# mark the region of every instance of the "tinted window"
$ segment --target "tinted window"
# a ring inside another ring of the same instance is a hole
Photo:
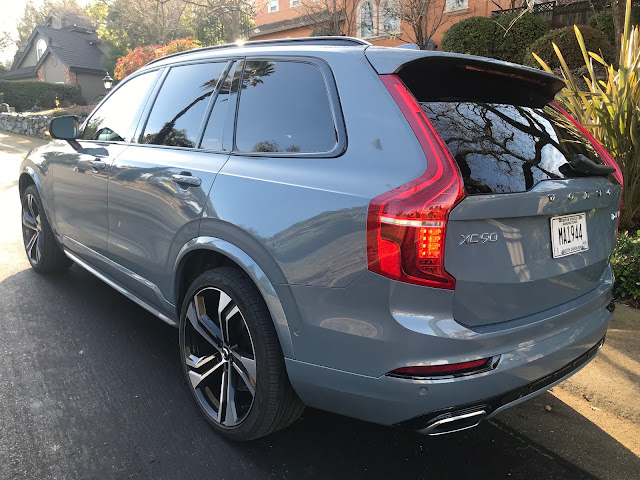
[[[228,64],[224,63],[210,63],[173,67],[168,74],[153,105],[142,139],[142,143],[186,147],[196,147],[200,130],[209,102],[219,80]]]
[[[246,65],[241,87],[236,136],[236,146],[239,151],[248,152],[328,152],[334,148],[337,139],[327,91],[322,73],[318,67],[307,63],[287,62],[249,61]]]
[[[135,118],[142,100],[155,80],[158,72],[154,71],[137,76],[122,84],[99,108],[90,118],[80,138],[87,140],[118,141],[124,141]]]
[[[215,101],[215,103],[209,118],[201,144],[201,148],[215,150],[227,150],[223,146],[223,138],[225,122],[227,115],[232,79],[234,74],[232,69],[226,78]]]
[[[428,102],[421,105],[455,158],[463,176],[466,190],[469,194],[522,192],[530,189],[541,180],[565,178],[563,165],[579,154],[583,154],[595,162],[602,163],[598,156],[589,148],[587,139],[578,139],[556,123],[543,109],[510,105],[467,102]]]

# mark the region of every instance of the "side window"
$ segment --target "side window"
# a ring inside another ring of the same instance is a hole
[[[312,153],[329,152],[336,146],[337,138],[326,85],[321,71],[317,66],[307,63],[288,61],[247,61],[240,90],[236,135],[236,149],[242,152],[293,152]]]
[[[201,148],[212,150],[229,150],[223,146],[223,141],[224,127],[227,117],[228,107],[230,99],[230,92],[235,68],[232,68],[221,87],[210,115],[201,144]]]
[[[142,143],[150,144],[196,148],[198,141],[198,135],[212,95],[229,62],[198,64],[174,67],[170,70],[162,86],[153,106],[141,140]]]
[[[158,70],[139,75],[123,83],[91,116],[82,133],[81,138],[85,140],[116,141],[124,141],[140,107],[140,101],[145,98],[147,92],[153,84],[158,74]]]

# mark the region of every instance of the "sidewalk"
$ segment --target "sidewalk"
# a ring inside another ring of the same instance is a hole
[[[49,142],[49,140],[16,134],[2,131],[0,131],[0,147],[10,149],[17,152],[22,152],[26,153],[33,148],[40,146]]]
[[[544,451],[569,463],[598,478],[610,480],[628,480],[640,478],[640,310],[618,304],[607,334],[606,343],[592,362],[575,375],[544,394],[500,414],[493,420],[496,424],[512,430],[534,442]]]

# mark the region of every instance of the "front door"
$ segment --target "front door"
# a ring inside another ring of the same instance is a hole
[[[83,246],[101,254],[106,254],[108,230],[108,187],[109,171],[114,161],[126,148],[137,116],[143,105],[142,101],[157,77],[158,72],[154,71],[137,76],[119,86],[92,115],[84,127],[76,144],[67,146],[67,150],[53,165],[53,190],[55,218],[58,233],[63,236],[63,244],[82,256],[86,256],[88,252]]]

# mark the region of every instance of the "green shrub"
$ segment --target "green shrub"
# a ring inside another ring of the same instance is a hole
[[[68,106],[75,103],[79,105],[82,101],[80,87],[77,85],[56,84],[43,82],[24,82],[0,80],[0,92],[2,92],[4,97],[4,102],[15,108],[17,112],[29,110],[36,106],[44,109],[48,109],[56,107],[55,102],[57,98],[61,106]]]
[[[553,48],[552,43],[556,44],[562,53],[569,69],[574,70],[584,65],[584,59],[574,31],[573,25],[559,29],[553,30],[533,43],[530,48],[530,52],[536,53],[553,70],[560,68],[560,62]],[[600,54],[602,51],[602,56],[606,62],[613,62],[615,55],[615,48],[609,41],[603,32],[595,28],[585,25],[578,26],[584,39],[587,50],[593,52]],[[539,68],[539,63],[535,60],[531,54],[527,54],[525,60],[525,64],[531,66]]]
[[[501,15],[497,18],[498,24],[506,30],[500,29],[496,44],[497,55],[496,58],[507,61],[518,63],[523,63],[524,59],[527,54],[530,47],[536,40],[546,35],[549,31],[549,23],[543,18],[533,14],[526,14],[517,19],[515,23],[509,28],[510,23],[520,14],[514,12],[513,14]]]
[[[588,25],[592,27],[596,28],[604,33],[611,45],[615,45],[616,40],[615,35],[615,28],[612,13],[608,11],[595,14],[588,21]]]
[[[640,300],[640,230],[636,232],[636,236],[631,236],[626,232],[620,233],[611,262],[615,275],[614,295],[620,299],[632,299],[636,301]]]
[[[509,28],[510,23],[520,14],[515,13],[492,18],[480,17],[470,17],[455,24],[445,32],[441,46],[441,50],[489,57],[518,63],[522,63],[529,48],[533,42],[547,33],[549,29],[548,22],[542,18],[532,14],[526,14],[522,16]]]
[[[492,19],[484,17],[470,17],[454,24],[445,32],[441,44],[441,49],[445,51],[490,57],[494,55],[498,26]]]

